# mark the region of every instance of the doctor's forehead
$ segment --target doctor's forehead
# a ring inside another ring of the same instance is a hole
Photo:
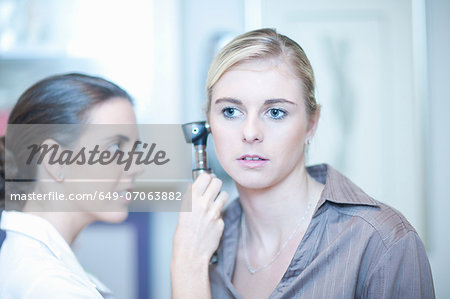
[[[88,111],[87,116],[87,122],[90,124],[136,124],[136,119],[133,108],[129,100],[122,98],[115,98],[108,101],[96,105]]]

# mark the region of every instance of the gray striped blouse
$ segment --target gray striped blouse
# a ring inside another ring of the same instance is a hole
[[[328,165],[323,164],[307,168],[310,175],[325,185],[310,224],[286,272],[270,296],[272,298],[434,298],[434,289],[429,262],[422,242],[414,229],[404,216],[392,208],[371,198],[347,178]],[[242,210],[238,199],[227,208],[224,214],[225,229],[217,254],[217,263],[210,265],[210,278],[212,298],[241,298],[232,284],[232,278],[238,246],[240,222]]]

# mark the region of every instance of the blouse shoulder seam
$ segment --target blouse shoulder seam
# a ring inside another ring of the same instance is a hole
[[[364,215],[345,212],[342,208],[339,208],[334,205],[330,206],[339,213],[349,216],[353,217],[357,217],[366,223],[370,225],[377,234],[382,242],[386,250],[388,250],[394,246],[397,242],[401,240],[411,232],[418,234],[410,225],[406,225],[404,220],[399,214],[399,212],[388,206],[384,204],[380,203],[380,206],[375,208],[379,209],[383,206],[387,208],[391,211],[393,216],[399,219],[396,223],[401,225],[400,235],[392,242],[388,242],[391,244],[388,244],[387,240],[390,236],[386,234],[388,233],[383,233],[382,229],[380,228],[380,224],[375,221],[372,217],[364,217]]]

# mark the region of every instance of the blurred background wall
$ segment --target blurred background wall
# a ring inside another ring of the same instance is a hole
[[[100,75],[117,83],[129,91],[136,100],[136,111],[139,123],[181,123],[204,119],[202,109],[205,103],[204,84],[208,65],[219,48],[236,35],[248,30],[264,27],[272,27],[298,41],[311,60],[317,79],[317,98],[324,108],[319,128],[308,155],[308,164],[327,162],[342,171],[372,196],[399,209],[416,228],[426,245],[430,259],[438,298],[450,298],[450,232],[450,134],[450,58],[450,38],[447,32],[450,27],[450,1],[444,0],[320,0],[316,1],[272,0],[150,0],[146,1],[132,0],[0,0],[0,127],[3,131],[9,111],[21,93],[34,82],[50,74],[76,71]],[[119,298],[170,298],[170,281],[169,270],[172,234],[176,224],[177,213],[132,214],[126,223],[118,225],[95,224],[82,233],[74,247],[83,265],[110,286]],[[225,179],[225,188],[236,196],[233,184],[215,160],[213,145],[210,139],[209,153],[212,166],[219,177]]]

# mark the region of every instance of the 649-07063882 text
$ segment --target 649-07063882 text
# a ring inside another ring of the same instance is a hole
[[[63,201],[67,200],[72,201],[91,201],[98,200],[103,201],[107,200],[111,201],[116,200],[125,199],[129,201],[160,201],[158,200],[167,201],[174,201],[172,200],[180,201],[182,196],[182,192],[160,191],[162,192],[156,191],[145,192],[141,191],[123,192],[110,192],[96,191],[92,193],[88,193],[66,194],[52,191],[47,193],[41,193],[33,192],[26,194],[11,194],[10,201],[23,201],[27,200],[36,201]]]

